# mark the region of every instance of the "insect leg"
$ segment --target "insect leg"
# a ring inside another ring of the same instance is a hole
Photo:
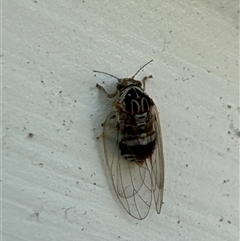
[[[101,90],[106,94],[108,98],[112,98],[116,96],[118,93],[117,89],[114,93],[111,94],[107,93],[107,92],[101,85],[97,84],[96,83],[96,87]]]
[[[149,78],[153,78],[153,76],[151,75],[149,76],[145,76],[142,81],[143,83],[143,89],[145,92],[145,84],[146,80],[151,79]]]

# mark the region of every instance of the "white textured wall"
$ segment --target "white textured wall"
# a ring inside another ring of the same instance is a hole
[[[2,2],[2,21],[3,51],[2,55],[3,129],[2,135],[3,153],[2,183],[3,187],[3,241],[28,240],[34,241],[57,240],[123,240],[190,241],[194,240],[223,241],[238,241],[238,139],[238,98],[239,94],[238,71],[238,1],[193,0],[171,1],[156,0],[146,1],[87,1],[10,0]],[[147,83],[147,92],[154,99],[161,115],[166,165],[165,193],[162,213],[158,216],[153,207],[148,217],[143,221],[138,221],[132,218],[123,210],[114,193],[102,154],[101,141],[95,138],[101,133],[101,124],[104,120],[111,104],[107,98],[95,88],[95,83],[105,81],[106,88],[110,91],[115,87],[115,79],[101,75],[94,76],[93,69],[105,71],[120,77],[130,77],[142,65],[151,59],[155,60],[136,77],[141,78],[152,73],[154,79]]]

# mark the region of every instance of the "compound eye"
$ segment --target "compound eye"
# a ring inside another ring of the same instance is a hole
[[[124,87],[122,84],[118,83],[117,84],[117,90],[120,91],[121,91]]]

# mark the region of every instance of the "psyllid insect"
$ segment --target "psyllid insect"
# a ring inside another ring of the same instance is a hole
[[[94,72],[106,74],[118,80],[116,91],[110,95],[101,85],[97,84],[96,87],[103,91],[110,98],[116,97],[113,107],[113,109],[106,119],[103,125],[103,136],[104,152],[110,175],[117,196],[125,210],[133,217],[140,220],[144,219],[148,215],[153,198],[157,213],[160,213],[163,201],[164,181],[164,160],[162,138],[160,123],[157,109],[153,101],[145,92],[145,81],[153,77],[152,75],[144,77],[141,82],[133,78],[148,64],[154,60],[151,60],[143,66],[130,78],[126,78],[120,79],[108,73],[94,70]]]

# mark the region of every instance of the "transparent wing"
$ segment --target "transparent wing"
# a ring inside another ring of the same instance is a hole
[[[109,114],[106,120],[103,127],[103,135],[104,147],[105,155],[111,178],[115,191],[122,205],[127,212],[133,217],[137,219],[141,220],[145,218],[149,212],[152,200],[152,175],[151,177],[152,170],[157,175],[155,166],[149,166],[147,161],[140,162],[141,164],[136,161],[129,161],[124,158],[121,154],[119,148],[119,143],[121,139],[121,136],[118,129],[118,114],[115,110]],[[156,191],[158,189],[155,187]],[[157,194],[157,191],[154,192]]]
[[[154,198],[155,205],[157,213],[160,213],[162,205],[163,200],[164,184],[164,158],[163,149],[162,136],[160,122],[159,115],[156,106],[154,105],[152,110],[153,118],[153,125],[156,132],[156,144],[155,149],[150,159],[151,167],[152,186],[152,190]]]

